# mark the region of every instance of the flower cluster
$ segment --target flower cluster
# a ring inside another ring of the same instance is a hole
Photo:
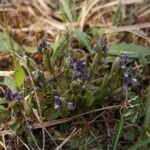
[[[106,39],[101,40],[103,39],[99,39],[99,41],[98,39],[93,47],[93,49],[95,52],[99,52],[97,51],[101,50],[106,53],[108,52],[109,48],[107,47],[107,43]]]
[[[6,89],[5,93],[4,94],[4,98],[7,100],[11,100],[9,101],[16,100],[22,100],[23,98],[23,96],[17,92],[13,92],[9,89]]]
[[[72,76],[74,80],[81,79],[82,80],[86,80],[84,81],[89,80],[91,79],[90,75],[86,73],[86,68],[87,66],[84,61],[79,59],[80,60],[77,60],[73,62],[70,64],[72,69]]]
[[[129,55],[127,53],[123,53],[120,57],[120,64],[123,70],[123,91],[126,92],[127,92],[128,88],[130,85],[134,85],[137,81],[136,77],[135,79],[135,74],[131,66],[130,68],[126,67],[126,66],[129,61]]]
[[[57,110],[61,110],[63,104],[62,101],[62,97],[58,96],[54,96],[55,103],[54,104],[54,108]],[[73,102],[69,101],[68,103],[67,101],[67,109],[70,110],[74,110],[75,107]]]
[[[49,48],[47,47],[49,47],[47,42],[44,40],[42,40],[39,45],[38,47],[38,51],[41,52],[43,52]]]

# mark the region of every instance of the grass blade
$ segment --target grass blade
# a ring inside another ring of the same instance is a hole
[[[132,146],[128,150],[138,150],[144,146],[145,146],[150,143],[150,138],[145,139],[139,143],[136,144]],[[147,148],[148,148],[148,147]],[[147,150],[148,150],[148,149]]]
[[[114,15],[113,16],[113,21],[112,19],[113,25],[118,25],[120,20],[121,14],[121,1],[119,0],[118,2],[117,9]]]
[[[86,33],[83,32],[78,29],[74,28],[73,31],[74,34],[78,41],[85,46],[86,46],[87,50],[90,52],[92,52],[90,42]]]
[[[124,120],[122,116],[121,117],[121,118],[116,130],[116,131],[113,143],[112,150],[117,150],[117,146],[121,132],[123,125]]]
[[[73,17],[70,7],[70,2],[71,4],[70,0],[60,0],[60,2],[67,17],[69,21],[73,21]]]
[[[150,133],[150,86],[149,84],[148,91],[147,99],[146,103],[145,108],[146,106],[145,119],[144,126],[149,133]]]

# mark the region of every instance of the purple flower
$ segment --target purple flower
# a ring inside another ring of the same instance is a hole
[[[42,40],[39,45],[38,47],[38,51],[41,52],[43,52],[48,49],[48,43],[44,40]]]
[[[83,61],[79,59],[80,60],[75,61],[73,65],[73,69],[77,71],[78,71],[82,70],[86,68],[86,65],[84,61],[83,63]]]
[[[91,80],[91,76],[88,74],[84,74],[83,77],[84,80],[86,81]]]
[[[126,92],[128,91],[128,84],[129,83],[125,82],[123,84],[123,91]]]
[[[123,53],[120,57],[120,62],[121,66],[126,65],[128,63],[129,59],[129,55],[127,53]]]
[[[75,107],[73,103],[74,102],[68,102],[67,104],[67,108],[68,110],[72,110],[76,108]]]
[[[54,107],[56,110],[60,110],[62,106],[62,97],[56,96],[54,96],[55,104],[54,102]]]
[[[72,76],[74,80],[77,80],[78,78],[82,78],[82,76],[84,73],[82,70],[80,71],[73,70],[72,72]]]
[[[6,89],[5,93],[4,94],[4,98],[7,100],[13,100],[13,94],[11,90],[10,89]]]
[[[4,94],[4,98],[7,100],[11,100],[9,101],[16,100],[22,100],[23,98],[23,96],[17,92],[15,92],[13,93],[10,89],[6,89],[5,93]]]
[[[86,67],[87,67],[86,63],[82,60],[78,59],[80,60],[77,60],[71,63],[71,65],[70,65],[72,69],[72,76],[74,80],[80,79],[85,80],[90,80],[91,79],[90,75],[86,73]]]
[[[137,79],[134,77],[134,73],[132,69],[130,68],[129,68],[124,72],[123,85],[123,90],[126,92],[127,91],[129,86],[131,85],[135,85],[133,84],[137,83]]]
[[[13,99],[16,100],[22,100],[23,98],[24,97],[17,92],[16,91],[13,95]]]
[[[104,51],[106,54],[109,50],[108,46],[107,48],[107,43],[106,39],[102,40],[101,39],[97,40],[93,48],[94,51],[97,52],[100,50]]]

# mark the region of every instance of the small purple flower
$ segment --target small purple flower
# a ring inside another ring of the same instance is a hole
[[[132,78],[132,84],[135,85],[137,83],[137,79],[136,78]]]
[[[128,63],[129,59],[129,55],[127,53],[123,53],[120,57],[120,62],[121,66],[126,65]]]
[[[5,94],[4,92],[4,97],[6,100],[10,100],[10,101],[14,100],[18,100],[19,101],[23,99],[23,96],[17,92],[13,93],[10,89],[6,89]]]
[[[16,91],[13,95],[13,99],[16,100],[22,100],[23,98],[24,97],[17,92]]]
[[[70,65],[72,69],[72,76],[74,80],[80,79],[85,80],[90,80],[91,79],[90,75],[86,73],[86,67],[87,67],[86,63],[82,60],[78,59],[80,60],[77,60],[71,63],[71,65]]]
[[[123,84],[123,91],[126,93],[128,90],[128,84],[129,83],[125,82]]]
[[[72,110],[76,108],[75,107],[73,103],[74,102],[68,102],[67,104],[67,108],[68,110]]]
[[[78,80],[76,79],[81,78],[84,72],[83,71],[79,71],[73,70],[72,72],[72,76],[74,80]]]
[[[47,42],[44,40],[42,40],[39,45],[38,47],[38,51],[41,52],[43,52],[49,48],[47,47],[49,47]]]
[[[97,52],[100,50],[104,51],[106,54],[109,50],[109,48],[107,47],[107,43],[106,39],[102,40],[103,39],[98,39],[100,40],[97,40],[93,48],[94,51]]]
[[[84,74],[83,76],[83,80],[85,80],[86,81],[91,80],[91,76],[88,74]]]
[[[73,69],[77,71],[78,71],[82,70],[86,68],[86,66],[85,62],[79,59],[80,60],[75,61],[73,65]]]
[[[135,85],[133,84],[137,83],[137,79],[134,77],[134,73],[132,69],[131,68],[127,68],[129,69],[124,72],[123,85],[123,90],[126,92],[127,91],[129,86],[131,85]]]
[[[13,100],[13,94],[11,90],[10,89],[6,89],[5,93],[4,94],[4,98],[7,100]]]
[[[62,106],[62,97],[56,96],[54,96],[55,104],[54,102],[54,107],[56,110],[60,110]]]

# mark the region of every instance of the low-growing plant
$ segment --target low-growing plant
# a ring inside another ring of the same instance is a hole
[[[97,137],[106,130],[107,134],[104,134],[104,139],[108,138],[109,147],[115,150],[117,148],[120,137],[126,139],[130,140],[131,144],[136,139],[134,135],[135,132],[122,135],[120,134],[125,124],[133,124],[138,125],[144,115],[144,108],[137,88],[139,87],[140,81],[133,63],[135,60],[139,62],[145,61],[142,65],[146,64],[146,56],[150,55],[150,53],[147,49],[140,46],[146,53],[134,50],[131,44],[118,44],[110,47],[107,42],[107,40],[101,37],[95,41],[92,41],[92,34],[80,31],[79,29],[73,28],[60,34],[60,36],[52,43],[48,43],[46,39],[41,41],[35,50],[35,53],[38,53],[43,58],[41,64],[37,64],[35,60],[29,57],[29,52],[25,49],[21,49],[24,54],[17,50],[10,54],[14,56],[13,68],[14,72],[12,75],[4,77],[1,82],[2,86],[2,92],[0,100],[0,109],[1,129],[3,126],[5,130],[9,130],[12,134],[16,135],[18,139],[23,137],[25,141],[30,148],[32,147],[40,149],[42,146],[45,139],[41,140],[47,132],[52,148],[56,146],[61,142],[61,138],[65,136],[65,132],[69,132],[73,127],[77,128],[77,125],[73,125],[73,119],[77,119],[76,123],[79,122],[79,126],[82,130],[81,132],[77,131],[78,134],[74,134],[74,138],[70,139],[66,145],[66,149],[70,148],[88,149],[92,147],[106,149],[107,142],[100,142]],[[100,116],[117,119],[118,125],[115,131],[116,124],[112,119],[112,125],[108,127],[106,124],[106,119],[101,119],[105,127],[104,131],[102,125],[93,121],[98,117],[93,115],[94,112],[102,111],[104,107],[104,111]],[[55,124],[61,124],[55,127],[54,128],[54,132],[50,131],[53,135],[52,137],[45,127],[56,125]],[[69,12],[66,11],[66,16],[69,20],[73,19]],[[80,126],[80,122],[84,122],[86,123]],[[72,123],[67,123],[67,118]],[[62,0],[62,5],[66,5],[65,4]],[[39,129],[42,128],[42,134]],[[138,45],[134,46],[138,48]],[[38,130],[37,134],[35,130]],[[92,121],[88,123],[91,119]]]

